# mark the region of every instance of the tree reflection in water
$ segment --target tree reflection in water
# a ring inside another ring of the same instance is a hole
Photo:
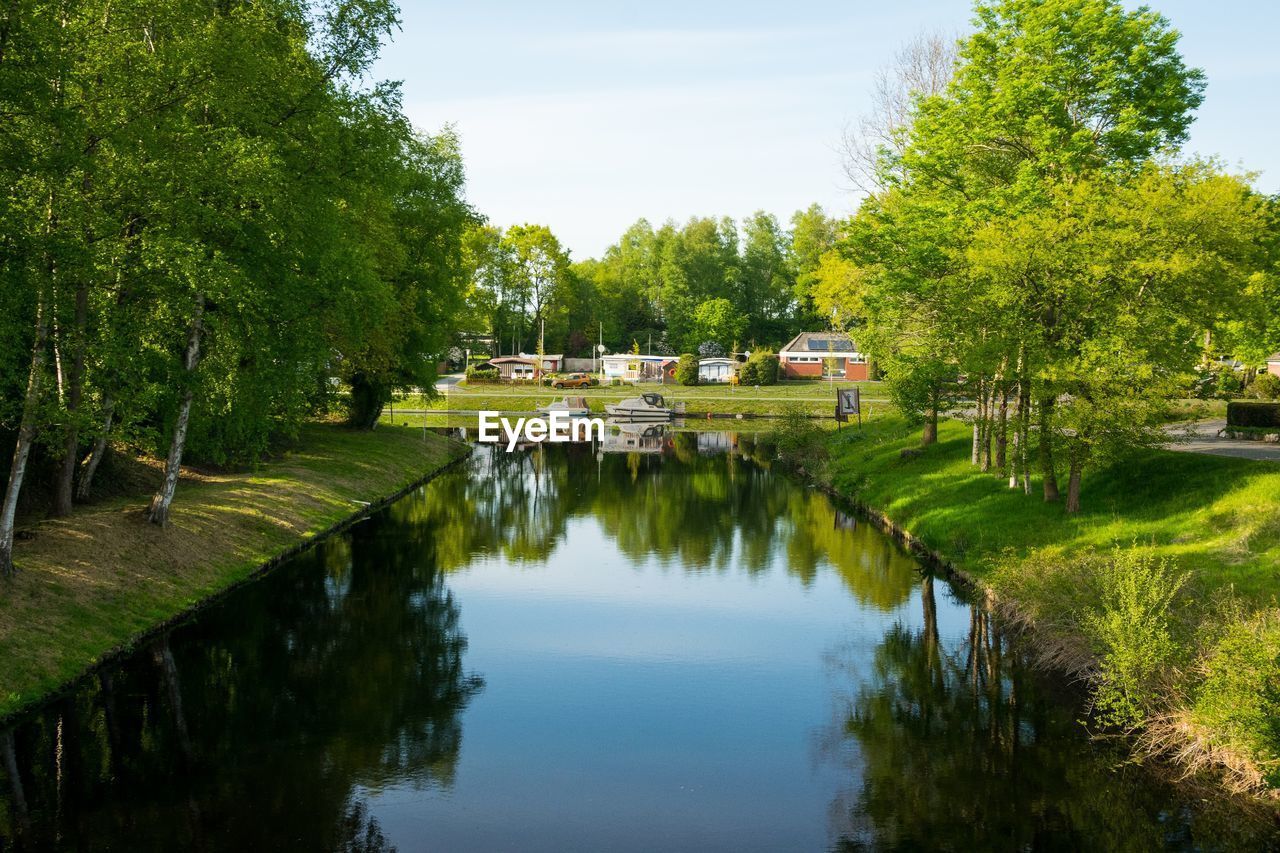
[[[991,615],[979,606],[970,605],[968,630],[947,638],[939,631],[934,578],[926,575],[919,582],[921,627],[913,629],[899,621],[878,641],[867,673],[865,651],[849,649],[831,659],[834,671],[852,690],[839,705],[834,727],[819,740],[827,760],[847,763],[858,784],[836,796],[831,811],[836,850],[927,849],[987,849],[997,840],[1002,849],[1145,851],[1167,849],[1259,849],[1269,829],[1236,821],[1239,815],[1211,811],[1163,810],[1178,799],[1149,773],[1126,763],[1119,745],[1079,737],[1080,709],[1066,691],[1046,691],[1043,679],[1027,677],[1030,665],[994,627]]]
[[[19,849],[127,844],[130,849],[387,849],[386,839],[358,794],[392,782],[422,788],[450,785],[461,746],[460,712],[483,683],[463,669],[464,638],[459,630],[457,608],[435,565],[430,532],[391,521],[356,526],[347,538],[335,538],[300,559],[303,565],[270,576],[139,654],[0,737],[9,790],[0,797],[0,838],[14,838]]]
[[[770,471],[771,449],[748,434],[710,445],[722,453],[700,452],[698,433],[676,432],[665,455],[596,453],[589,443],[549,449],[540,446],[521,453],[492,452],[482,447],[472,461],[473,476],[448,478],[431,485],[432,500],[406,500],[390,508],[399,520],[435,530],[437,562],[445,572],[469,568],[478,556],[500,556],[516,562],[542,563],[564,539],[570,520],[593,518],[622,553],[636,561],[652,557],[686,571],[743,571],[754,574],[766,571],[784,553],[788,571],[809,584],[821,566],[831,565],[859,601],[887,611],[902,604],[911,593],[915,561],[872,527],[852,523],[825,496]]]

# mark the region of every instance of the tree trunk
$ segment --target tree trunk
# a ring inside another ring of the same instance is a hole
[[[1045,502],[1053,502],[1059,500],[1059,489],[1056,477],[1052,445],[1052,419],[1054,404],[1054,399],[1050,394],[1042,398],[1040,409],[1040,421],[1039,454],[1041,471],[1043,479],[1043,496]]]
[[[994,383],[988,383],[988,393],[984,400],[984,415],[981,446],[982,459],[980,469],[984,473],[991,471],[992,461],[992,440],[995,423],[991,413],[996,400]]]
[[[82,283],[75,293],[75,310],[72,345],[72,356],[67,386],[66,410],[68,419],[65,430],[62,460],[58,478],[52,516],[59,517],[70,515],[72,510],[74,478],[78,461],[79,437],[78,422],[83,391],[85,363],[85,337],[88,318],[88,287]]]
[[[1002,476],[1008,473],[1007,453],[1008,431],[1008,414],[1009,392],[1007,383],[1002,383],[999,391],[1000,397],[997,418],[997,428],[995,438],[995,467],[1000,471]]]
[[[185,380],[170,448],[166,462],[164,478],[160,488],[151,500],[148,512],[148,520],[152,523],[164,527],[167,523],[169,511],[180,474],[181,459],[183,453],[193,398],[193,374],[199,361],[204,305],[204,294],[198,294],[196,298],[196,310],[192,323],[184,362]]]
[[[1078,458],[1072,457],[1069,467],[1069,477],[1067,497],[1065,509],[1068,514],[1074,514],[1080,510],[1080,494],[1082,474],[1082,464]]]
[[[76,498],[84,503],[90,499],[92,492],[92,484],[97,470],[106,452],[110,431],[113,423],[114,407],[114,400],[108,392],[104,397],[104,410],[102,431],[95,440],[93,448],[89,456],[84,462],[77,487]]]
[[[43,293],[37,295],[35,327],[28,381],[17,439],[13,454],[3,503],[0,507],[0,575],[10,577],[14,572],[12,556],[17,505],[23,482],[27,462],[36,431],[36,422],[44,365],[47,331]]]
[[[356,429],[371,430],[377,426],[384,407],[385,389],[381,384],[370,379],[365,373],[355,373],[350,380],[351,391],[349,408],[348,425]]]
[[[11,729],[0,735],[0,758],[5,768],[5,774],[9,777],[11,798],[21,829],[25,832],[30,830],[30,819],[23,786],[16,758],[16,753],[14,733]]]
[[[937,394],[936,389],[931,389],[930,394],[930,404],[925,414],[925,421],[922,434],[922,445],[927,446],[936,443],[937,439],[938,425],[938,415]]]

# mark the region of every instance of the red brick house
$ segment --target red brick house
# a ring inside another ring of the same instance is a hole
[[[1277,352],[1268,357],[1266,364],[1267,364],[1267,372],[1280,376],[1280,352]]]
[[[868,366],[866,356],[859,352],[856,345],[848,335],[832,332],[802,332],[779,351],[780,373],[786,378],[828,378],[854,380],[864,380],[868,378]]]

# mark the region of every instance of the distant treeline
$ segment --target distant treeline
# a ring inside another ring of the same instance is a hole
[[[601,335],[611,352],[638,347],[671,354],[695,350],[708,341],[725,350],[735,347],[777,346],[804,328],[825,328],[831,321],[835,297],[854,270],[835,250],[840,234],[837,221],[816,204],[793,215],[787,229],[772,214],[757,212],[740,223],[728,218],[692,218],[682,225],[669,221],[656,228],[642,218],[599,258],[575,262],[547,226],[525,225],[504,229],[479,225],[467,235],[467,254],[472,283],[467,300],[470,328],[489,334],[500,352],[534,351],[545,326],[544,351],[587,357]]]
[[[404,116],[397,87],[366,80],[381,43],[397,24],[397,6],[385,0],[83,0],[14,0],[0,8],[0,391],[0,432],[9,465],[0,523],[0,571],[9,571],[15,513],[27,474],[50,480],[55,514],[93,492],[95,472],[109,441],[127,440],[167,458],[164,483],[151,503],[150,519],[164,524],[184,455],[217,464],[251,459],[331,400],[335,378],[350,384],[353,422],[367,427],[394,385],[426,382],[462,301],[461,234],[478,218],[462,199],[463,166],[453,135],[418,136]]]

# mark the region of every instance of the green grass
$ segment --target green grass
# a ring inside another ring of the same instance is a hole
[[[19,576],[0,585],[0,649],[0,717],[7,715],[73,679],[114,650],[129,645],[142,634],[253,573],[264,562],[360,510],[362,502],[377,502],[446,464],[464,451],[460,443],[421,430],[383,427],[369,434],[319,424],[306,427],[294,449],[248,473],[204,474],[184,470],[167,529],[161,530],[143,520],[147,494],[142,489],[78,509],[70,518],[36,522],[23,528],[33,536],[19,541],[14,554]],[[130,462],[140,486],[159,478],[158,469],[143,459]]]
[[[1028,497],[991,474],[982,474],[969,464],[971,432],[966,424],[945,420],[940,426],[938,442],[913,459],[900,459],[902,449],[919,447],[919,430],[907,428],[897,416],[875,420],[860,438],[853,430],[833,438],[832,482],[836,488],[880,510],[976,578],[986,577],[1010,550],[1021,557],[1045,547],[1066,555],[1086,550],[1138,543],[1170,556],[1210,588],[1228,585],[1258,607],[1272,604],[1280,584],[1280,463],[1159,450],[1145,451],[1109,467],[1085,474],[1080,514],[1067,516],[1060,505],[1041,501],[1039,480],[1033,477],[1033,494]]]

